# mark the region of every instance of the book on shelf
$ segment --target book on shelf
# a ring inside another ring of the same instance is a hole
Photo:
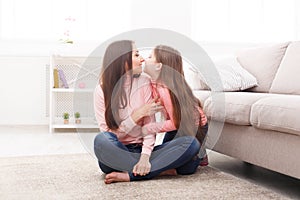
[[[65,88],[69,88],[68,83],[67,83],[65,75],[62,69],[58,69],[58,73],[61,81],[62,81],[62,86]]]
[[[56,69],[53,69],[53,74],[54,84],[53,88],[59,88],[59,80],[58,75],[59,77],[58,73],[58,69],[54,68]]]

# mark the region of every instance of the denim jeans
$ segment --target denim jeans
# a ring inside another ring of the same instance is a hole
[[[182,175],[195,173],[200,161],[197,155],[200,149],[200,145],[196,138],[189,136],[184,136],[176,138],[173,140],[154,147],[153,151],[150,158],[151,168],[150,172],[145,176],[134,176],[132,172],[133,167],[139,160],[142,146],[138,144],[133,144],[125,145],[120,142],[114,133],[108,132],[102,132],[95,137],[94,144],[94,150],[101,170],[105,173],[110,173],[114,171],[126,171],[129,173],[130,181],[150,179],[157,176],[162,172],[169,169],[176,169],[177,173]]]
[[[163,142],[164,143],[168,142],[174,139],[177,133],[177,130],[174,131],[166,132],[164,137]],[[201,148],[199,153],[198,155],[200,159],[201,159],[206,156],[207,152],[206,154],[205,144],[205,140],[204,139],[203,146],[201,143]],[[203,130],[206,135],[208,131],[208,123],[207,123],[202,127],[202,131]]]

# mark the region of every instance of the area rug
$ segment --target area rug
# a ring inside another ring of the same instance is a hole
[[[199,167],[196,173],[192,175],[171,177],[169,176],[156,178],[152,180],[136,182],[116,183],[108,185],[103,183],[104,175],[98,168],[96,160],[90,154],[74,154],[72,155],[61,155],[22,157],[4,158],[0,158],[0,199],[8,200],[13,199],[97,199],[103,200],[108,199],[112,200],[117,199],[161,199],[259,199],[286,199],[285,197],[272,191],[212,168],[210,167]]]

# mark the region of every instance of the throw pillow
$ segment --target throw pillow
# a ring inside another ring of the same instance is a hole
[[[237,57],[238,61],[242,66],[244,68],[256,77],[258,81],[258,87],[252,88],[251,91],[264,92],[269,92],[272,83],[281,61],[284,55],[289,42],[275,45],[261,47],[257,47],[249,49],[242,50],[239,52]]]
[[[270,93],[291,94],[295,94],[300,95],[300,82],[299,78],[300,70],[300,41],[293,41],[288,47],[280,65],[271,87],[270,89]]]
[[[214,62],[217,71],[221,80],[223,87],[222,91],[238,91],[245,90],[252,87],[257,86],[257,81],[255,77],[246,70],[240,65],[235,57],[231,56]],[[191,67],[185,71],[186,76],[192,77],[187,79],[188,83],[193,86],[192,89],[197,90],[207,90],[211,89],[207,83],[208,82],[212,82],[216,81],[216,77],[213,75],[208,75],[205,77],[196,69]]]
[[[209,88],[206,83],[204,78],[200,72],[188,63],[184,62],[183,65],[183,67],[185,78],[187,82],[193,91],[194,90],[208,90]]]
[[[257,81],[255,77],[246,70],[240,65],[235,57],[228,57],[230,58],[223,59],[215,62],[215,65],[218,72],[220,76],[223,86],[223,91],[239,91],[244,90],[257,86]]]

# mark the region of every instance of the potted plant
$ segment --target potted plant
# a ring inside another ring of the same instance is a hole
[[[75,115],[75,122],[76,124],[80,124],[81,123],[80,114],[81,113],[77,112],[73,115]]]
[[[69,122],[69,113],[65,112],[63,115],[64,120],[64,124],[68,124]]]

